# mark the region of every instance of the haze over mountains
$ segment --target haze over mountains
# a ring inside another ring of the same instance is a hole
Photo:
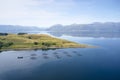
[[[60,36],[64,35],[62,34],[71,36],[84,37],[120,37],[120,22],[117,23],[113,22],[109,22],[103,23],[95,22],[97,23],[87,24],[77,24],[67,25],[65,26],[58,24],[59,25],[55,25],[51,27],[48,29],[47,30],[52,34],[56,36]]]
[[[26,32],[27,33],[28,32],[32,32],[36,31],[45,30],[43,28],[39,28],[34,26],[27,26],[13,25],[0,25],[0,32],[3,33],[13,33]]]
[[[62,32],[60,31],[64,32],[69,31],[67,32],[71,31],[69,32],[78,31],[85,31],[94,32],[92,31],[97,32],[120,32],[120,22],[116,23],[112,22],[101,23],[97,22],[96,23],[88,24],[76,24],[68,25],[64,26],[59,24],[57,25],[55,25],[51,27],[48,29],[46,30],[51,31],[55,31],[60,32],[58,31]]]
[[[117,23],[113,22],[109,22],[103,23],[95,22],[97,23],[87,24],[76,24],[68,25],[64,26],[59,24],[52,26],[46,29],[44,28],[35,27],[33,26],[34,27],[21,26],[15,25],[17,26],[13,25],[0,25],[0,32],[12,33],[25,32],[33,32],[37,31],[35,32],[39,31],[37,32],[42,31],[57,32],[77,32],[89,34],[90,33],[104,33],[102,32],[107,33],[120,33],[120,22],[115,22]]]

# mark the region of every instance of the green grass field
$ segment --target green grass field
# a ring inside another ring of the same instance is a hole
[[[48,35],[42,34],[27,34],[21,35],[13,34],[9,34],[5,36],[0,36],[0,50],[15,50],[30,49],[40,49],[55,48],[84,48],[89,47],[88,45],[80,44],[73,42],[65,40],[52,37]]]

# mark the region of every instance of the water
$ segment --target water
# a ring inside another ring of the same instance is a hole
[[[120,80],[120,38],[106,38],[100,37],[102,38],[83,37],[78,37],[63,35],[58,38],[62,38],[80,43],[90,44],[92,45],[99,46],[99,48],[69,48],[65,49],[47,50],[46,51],[40,50],[36,50],[18,51],[5,51],[0,53],[0,80]]]

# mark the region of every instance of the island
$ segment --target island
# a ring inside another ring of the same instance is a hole
[[[62,39],[60,39],[55,37],[49,36],[51,35],[41,34],[29,34],[25,33],[11,34],[2,33],[1,35],[0,33],[0,49],[1,51],[6,50],[25,50],[29,49],[27,50],[32,49],[49,49],[64,48],[84,48],[91,47],[91,46],[83,44],[81,44],[74,42]]]

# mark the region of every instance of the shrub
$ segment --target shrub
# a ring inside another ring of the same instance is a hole
[[[53,45],[56,45],[56,43],[50,42],[43,42],[42,45],[49,47]]]
[[[38,45],[38,42],[34,42],[34,45]]]
[[[8,47],[14,44],[12,43],[14,42],[7,42],[9,43],[4,43],[3,46]]]
[[[18,35],[24,35],[28,33],[26,33],[18,33]]]
[[[33,38],[29,36],[28,39],[32,39]]]
[[[0,50],[3,46],[3,42],[0,41]]]
[[[0,33],[0,36],[7,36],[9,34],[7,33]]]

